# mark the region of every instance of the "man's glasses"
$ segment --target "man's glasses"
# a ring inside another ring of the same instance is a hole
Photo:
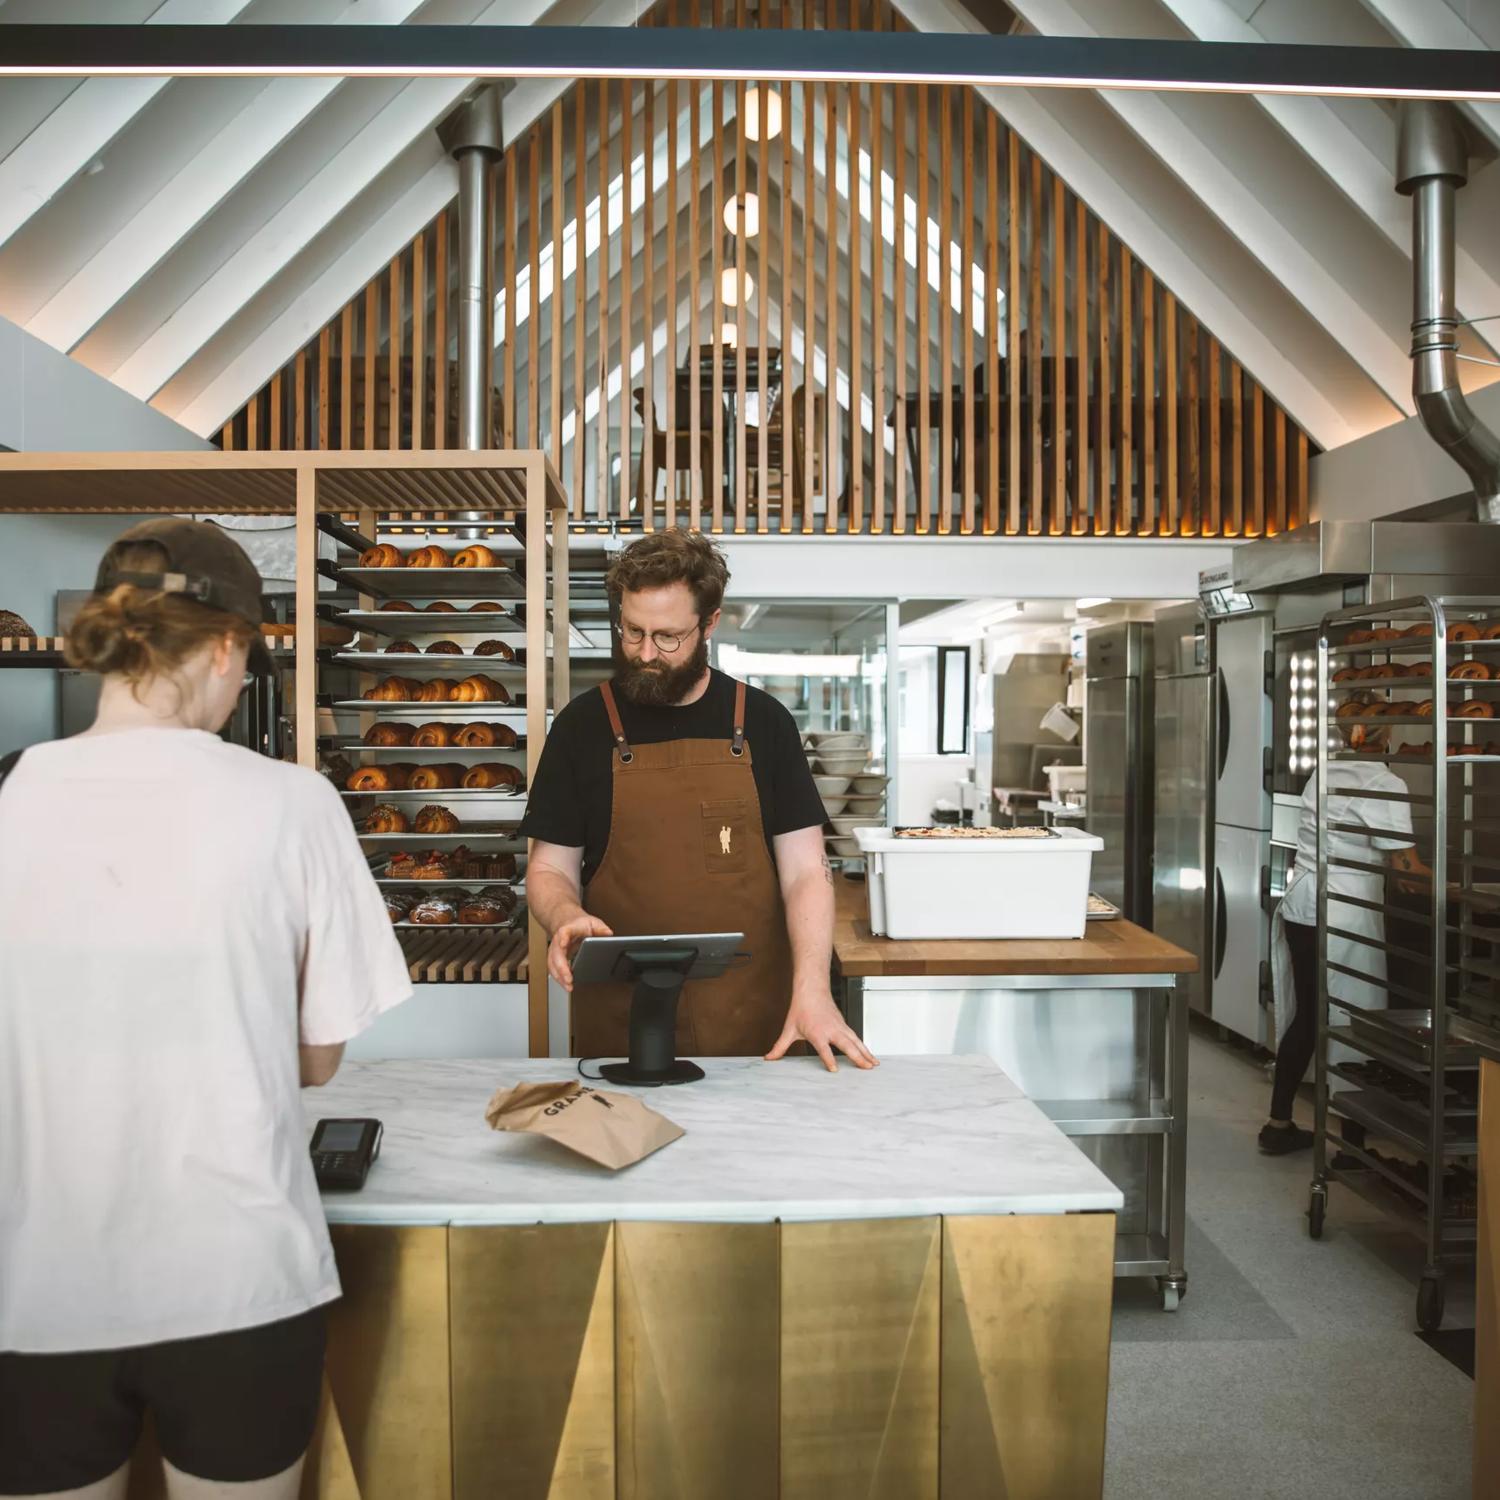
[[[686,632],[679,633],[659,631],[647,632],[637,627],[620,624],[613,626],[615,632],[624,643],[633,646],[641,646],[649,634],[658,652],[669,655],[675,653],[688,638],[701,628],[701,621]]]

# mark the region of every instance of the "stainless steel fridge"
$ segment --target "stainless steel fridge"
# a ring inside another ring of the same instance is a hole
[[[1271,614],[1259,612],[1226,616],[1212,621],[1214,700],[1214,838],[1211,922],[1212,944],[1210,1015],[1215,1022],[1258,1046],[1271,1041],[1268,889],[1270,884],[1272,803],[1272,696],[1274,668]]]
[[[1151,859],[1155,790],[1154,771],[1152,626],[1143,622],[1125,622],[1089,631],[1085,641],[1086,701],[1084,762],[1087,769],[1086,828],[1103,839],[1105,848],[1093,856],[1092,888],[1117,905],[1128,919],[1149,927],[1152,920]]]
[[[1214,771],[1213,748],[1214,680],[1208,624],[1197,603],[1160,611],[1154,620],[1154,686],[1155,792],[1153,847],[1153,930],[1199,957],[1199,970],[1181,979],[1191,1009],[1209,1015],[1212,925],[1207,889],[1213,877],[1212,850]]]

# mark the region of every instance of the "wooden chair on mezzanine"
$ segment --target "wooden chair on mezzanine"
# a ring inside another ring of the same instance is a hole
[[[639,502],[643,511],[649,507],[654,515],[657,502],[657,489],[665,487],[670,452],[675,473],[676,495],[661,497],[683,509],[691,502],[693,478],[697,476],[700,495],[707,496],[712,472],[712,429],[700,430],[696,454],[690,429],[677,428],[674,433],[659,426],[654,402],[647,403],[644,387],[635,387],[633,393],[635,410],[641,425],[642,439],[632,500]],[[648,452],[651,465],[651,495],[646,494],[646,465]]]

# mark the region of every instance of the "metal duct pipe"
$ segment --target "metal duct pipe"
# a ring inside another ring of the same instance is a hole
[[[499,90],[488,83],[475,92],[437,128],[442,145],[458,162],[460,179],[458,239],[459,306],[458,311],[458,447],[473,450],[491,445],[492,417],[494,196],[490,166],[504,155]]]
[[[1403,101],[1399,107],[1397,190],[1413,198],[1414,319],[1412,325],[1413,393],[1419,415],[1429,434],[1464,470],[1474,484],[1478,520],[1500,522],[1500,440],[1475,416],[1460,388],[1457,369],[1458,327],[1455,300],[1455,196],[1467,180],[1467,154],[1455,105],[1431,101]]]

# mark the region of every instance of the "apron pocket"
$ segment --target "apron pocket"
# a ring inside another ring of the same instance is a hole
[[[748,866],[750,838],[757,835],[751,827],[748,802],[744,798],[701,802],[702,841],[705,869],[709,875],[742,873]]]

